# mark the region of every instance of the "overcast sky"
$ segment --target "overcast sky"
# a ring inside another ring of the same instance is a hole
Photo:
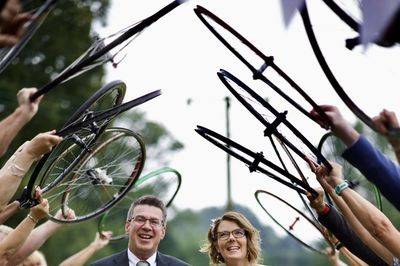
[[[161,122],[178,139],[185,144],[185,149],[173,157],[170,165],[182,173],[183,183],[181,190],[175,201],[176,207],[197,209],[212,206],[223,206],[226,201],[226,176],[225,153],[202,138],[193,131],[197,124],[202,125],[221,133],[225,132],[225,107],[223,98],[230,94],[215,74],[221,68],[228,70],[250,86],[262,92],[279,111],[291,110],[267,85],[252,80],[250,71],[223,46],[200,21],[192,10],[199,3],[226,21],[267,55],[273,55],[276,64],[289,74],[317,103],[338,105],[349,120],[354,121],[354,117],[341,101],[326,79],[319,67],[310,47],[299,16],[295,17],[288,29],[284,28],[279,0],[215,0],[211,1],[190,1],[179,7],[151,26],[132,43],[127,51],[127,56],[117,69],[108,68],[107,81],[121,79],[128,85],[127,99],[131,99],[155,89],[163,89],[163,95],[142,107],[149,118]],[[385,49],[371,47],[366,51],[358,50],[351,52],[343,48],[344,39],[356,36],[344,26],[318,1],[309,1],[318,6],[310,6],[311,17],[320,37],[329,62],[336,66],[334,70],[346,91],[357,104],[371,116],[377,114],[383,107],[399,111],[398,76],[399,48]],[[277,183],[258,173],[249,173],[248,168],[232,158],[232,188],[234,201],[250,208],[266,221],[265,216],[254,199],[253,193],[258,189],[265,189],[289,199],[294,205],[299,204],[298,196]],[[232,97],[231,120],[231,137],[250,148],[270,155],[268,143],[262,136],[263,127]],[[148,16],[170,2],[165,0],[139,1],[119,1],[113,0],[107,26],[101,30],[102,34],[110,33]],[[291,122],[315,144],[324,132],[303,116],[292,113]],[[188,98],[192,99],[191,105],[187,105]]]

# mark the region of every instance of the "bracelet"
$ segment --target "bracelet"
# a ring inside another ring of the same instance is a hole
[[[330,209],[330,208],[328,204],[325,204],[324,208],[321,212],[321,215],[325,216],[326,215],[329,213]]]
[[[336,250],[340,250],[340,248],[342,248],[344,246],[342,242],[338,241],[339,242],[335,243],[335,248]]]
[[[38,223],[38,220],[34,218],[31,214],[28,214],[27,217],[32,220],[35,224]]]
[[[349,186],[349,185],[347,181],[343,181],[342,183],[338,184],[335,188],[335,192],[339,197],[342,192],[344,190],[350,187]]]

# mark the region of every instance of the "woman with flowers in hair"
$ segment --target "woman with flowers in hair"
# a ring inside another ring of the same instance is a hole
[[[208,242],[201,248],[201,252],[208,253],[211,261],[211,265],[215,265],[223,263],[227,266],[256,266],[260,260],[260,238],[259,231],[251,224],[247,218],[240,213],[231,211],[232,212],[227,212],[221,217],[214,219],[208,232]]]

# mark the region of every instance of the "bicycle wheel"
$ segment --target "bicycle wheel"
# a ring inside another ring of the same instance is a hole
[[[328,240],[325,237],[321,227],[313,222],[311,219],[300,210],[290,204],[281,198],[267,191],[261,190],[257,190],[254,195],[258,203],[261,207],[276,225],[281,228],[284,232],[297,241],[304,247],[310,250],[318,253],[322,255],[325,255],[324,249],[329,245],[334,251],[336,247]]]
[[[148,101],[160,95],[161,91],[157,90],[125,103],[102,112],[94,116],[81,121],[75,121],[57,132],[57,135],[61,136],[65,139],[49,153],[43,156],[40,161],[36,164],[34,169],[30,177],[28,184],[21,197],[21,208],[30,208],[38,203],[33,199],[35,186],[40,185],[41,189],[45,192],[53,188],[67,176],[81,161],[91,150],[98,139],[110,121],[119,114]],[[59,167],[58,173],[53,173],[49,170],[54,160],[58,160],[61,155],[62,159],[65,151],[72,154],[72,159],[67,163]]]
[[[287,146],[283,142],[276,138],[275,142],[270,135],[270,141],[282,167],[285,171],[291,173],[295,173],[292,175],[298,176],[304,183],[311,187],[315,187],[318,186],[314,184],[310,186],[309,181],[309,176],[314,176],[309,167],[301,167],[300,163],[298,163],[295,157]],[[298,196],[299,196],[304,208],[305,208],[306,212],[313,220],[316,224],[320,224],[316,216],[310,207],[307,200],[305,195],[297,192]],[[279,149],[275,143],[276,141],[282,149]],[[307,172],[304,170],[308,170]]]
[[[366,51],[351,51],[344,47],[343,42],[349,36],[354,35],[354,30],[350,29],[343,24],[342,19],[329,19],[330,23],[321,23],[321,25],[312,23],[306,2],[300,12],[301,16],[308,40],[320,66],[331,85],[341,99],[354,114],[370,128],[378,132],[373,122],[371,113],[376,114],[381,111],[381,106],[371,106],[371,99],[378,101],[385,102],[386,108],[395,110],[397,106],[397,102],[388,97],[382,99],[382,95],[391,95],[395,89],[392,84],[398,84],[398,78],[394,72],[394,68],[387,71],[386,67],[382,66],[383,62],[378,61],[385,56],[376,47],[372,47]],[[345,89],[350,87],[353,88],[359,87],[368,88],[368,93],[364,93],[367,97],[360,97],[363,95],[353,90]],[[389,134],[397,135],[400,134],[400,130],[396,129],[392,129]],[[332,38],[331,30],[329,28],[333,29],[338,37]],[[317,12],[312,12],[313,17],[320,15],[321,11]],[[325,12],[327,19],[331,12]],[[365,111],[370,109],[370,114]],[[394,57],[397,53],[392,53]],[[357,103],[353,100],[357,98]],[[374,88],[380,88],[376,91]],[[353,83],[356,79],[357,83]]]
[[[89,116],[94,116],[100,112],[121,104],[125,95],[126,90],[126,86],[124,82],[120,81],[114,81],[105,85],[97,91],[83,104],[78,108],[64,124],[63,128],[64,127],[71,123],[76,121],[81,118],[85,119],[84,118]]]
[[[157,90],[152,92],[151,92],[125,103],[121,104],[109,109],[99,113],[93,116],[87,117],[84,120],[71,122],[72,123],[67,125],[57,132],[57,135],[64,137],[72,134],[77,131],[85,129],[88,131],[93,131],[93,126],[95,131],[97,128],[107,124],[114,118],[121,113],[125,112],[146,102],[152,100],[152,99],[161,95],[161,90]]]
[[[24,25],[25,31],[18,42],[14,45],[9,47],[4,47],[0,49],[0,73],[4,71],[6,68],[20,52],[32,37],[37,30],[41,25],[54,7],[57,1],[58,0],[48,0],[43,3],[43,1],[27,1],[23,2],[22,12],[29,12],[33,14],[34,19],[28,22]]]
[[[252,73],[254,79],[259,79],[273,89],[278,95],[286,100],[292,106],[301,113],[316,123],[315,118],[310,115],[309,110],[314,109],[318,112],[325,121],[329,121],[326,115],[310,96],[292,79],[278,66],[274,62],[273,56],[267,56],[227,23],[208,10],[201,6],[197,6],[194,11],[204,25],[216,36],[218,40],[236,56]],[[264,73],[268,69],[268,78]]]
[[[197,126],[196,132],[210,142],[230,155],[246,164],[249,168],[250,172],[258,171],[300,193],[305,194],[308,192],[317,197],[318,193],[299,179],[275,164],[265,159],[262,152],[254,152],[236,142],[202,126]],[[268,171],[263,167],[268,167]],[[291,182],[295,183],[296,185],[292,184]],[[290,181],[286,181],[287,178]]]
[[[224,70],[219,70],[218,76],[225,86],[246,109],[258,120],[265,126],[264,136],[274,135],[296,154],[300,158],[306,163],[307,162],[306,158],[314,159],[315,164],[317,160],[320,161],[330,170],[331,166],[327,160],[322,155],[309,141],[302,133],[286,119],[287,111],[283,112],[279,112],[263,98],[237,78],[230,73]],[[273,120],[273,122],[268,122],[268,120]]]
[[[83,221],[95,217],[108,209],[120,200],[130,189],[138,179],[144,165],[145,157],[145,147],[142,138],[135,133],[129,130],[121,128],[111,128],[104,131],[92,147],[90,152],[86,153],[76,166],[67,173],[61,181],[56,183],[52,188],[43,192],[43,197],[48,199],[50,207],[49,215],[51,220],[62,223],[70,223]],[[41,179],[47,181],[51,180],[51,175],[56,176],[60,176],[65,169],[77,155],[74,151],[74,143],[70,149],[66,150],[52,163],[47,171],[47,179]],[[75,210],[76,218],[72,220],[65,221],[54,216],[60,208],[65,216],[69,208]]]
[[[63,82],[71,78],[81,74],[99,65],[101,65],[107,62],[112,62],[115,67],[120,62],[116,62],[116,56],[134,40],[143,30],[167,14],[186,1],[187,0],[175,0],[164,7],[157,12],[139,22],[107,37],[103,38],[97,38],[87,51],[55,78],[32,95],[30,99],[34,100],[37,98]]]
[[[170,207],[180,188],[182,180],[179,172],[174,169],[168,167],[164,167],[151,172],[139,178],[135,185],[124,197],[124,198],[109,210],[102,215],[99,220],[98,229],[99,233],[103,231],[112,231],[113,233],[111,240],[119,240],[127,237],[125,230],[126,217],[132,203],[138,198],[144,195],[156,195],[165,205],[166,207]]]
[[[381,195],[378,189],[371,183],[367,179],[363,177],[361,173],[349,163],[340,156],[346,148],[345,144],[338,138],[331,133],[326,133],[321,139],[318,145],[318,148],[321,152],[329,161],[333,161],[341,165],[342,167],[343,176],[349,181],[352,187],[360,193],[365,195],[366,192],[369,195],[365,198],[375,198],[375,204],[382,212],[382,202]]]

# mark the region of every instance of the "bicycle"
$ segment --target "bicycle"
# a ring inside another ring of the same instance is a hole
[[[87,111],[87,108],[80,108],[81,113],[77,112],[73,115],[79,119],[67,124],[55,134],[64,138],[61,144],[54,148],[52,152],[43,156],[36,165],[20,200],[22,208],[30,208],[37,203],[33,198],[34,189],[38,184],[42,189],[44,197],[48,198],[51,208],[49,216],[51,220],[62,223],[78,222],[95,217],[112,206],[122,198],[136,182],[143,168],[145,157],[145,149],[143,141],[140,136],[130,130],[119,128],[107,128],[111,120],[121,113],[146,102],[160,95],[162,91],[156,90],[128,102],[97,112]],[[76,215],[74,220],[57,219],[54,216],[59,206],[62,210],[65,217],[69,208],[74,208]],[[106,93],[125,86],[122,81],[114,81],[104,86],[100,91]],[[80,206],[79,201],[84,197],[86,205]],[[117,178],[118,174],[125,174],[125,178]],[[89,193],[91,188],[96,192]],[[83,106],[88,105],[89,99]],[[120,154],[124,150],[129,152]],[[97,201],[92,197],[98,197]],[[60,205],[54,205],[57,201]]]

